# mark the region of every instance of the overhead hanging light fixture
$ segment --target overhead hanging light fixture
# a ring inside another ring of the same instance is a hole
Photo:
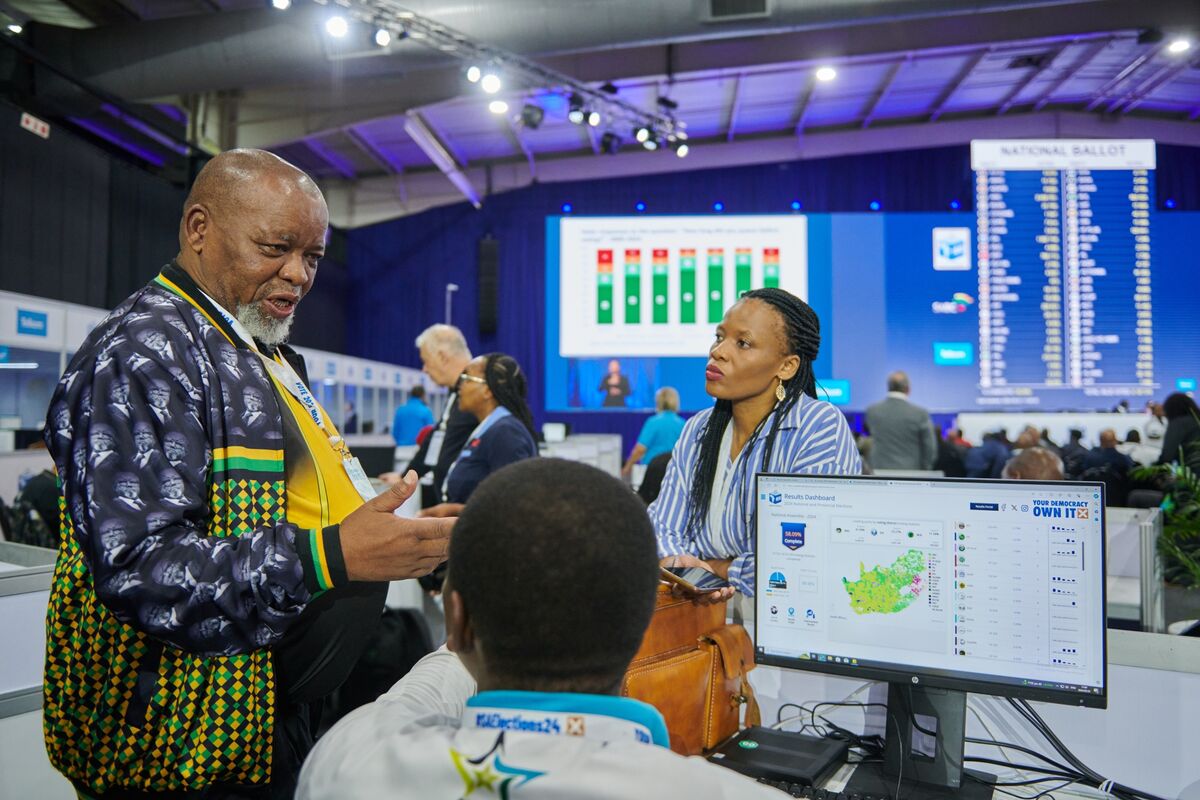
[[[651,132],[649,128],[644,126],[635,127],[633,135],[636,141],[640,143],[646,142],[651,137]]]
[[[349,28],[347,20],[343,17],[339,15],[334,15],[327,19],[325,25],[325,29],[328,34],[335,38],[343,38],[347,35]]]
[[[601,121],[601,116],[599,112],[595,110],[592,110],[586,114],[586,120],[589,126],[594,127],[598,127]]]
[[[476,65],[470,65],[466,71],[466,77],[469,82],[474,83],[478,83],[482,76],[482,70]]]
[[[493,72],[488,72],[481,77],[480,81],[480,85],[484,92],[491,94],[498,92],[502,86],[501,78]]]
[[[530,103],[525,103],[521,112],[521,121],[523,126],[531,130],[536,130],[543,121],[545,113],[544,109],[540,106]]]
[[[575,124],[583,124],[585,120],[585,113],[583,109],[583,101],[581,96],[577,94],[572,94],[568,102],[569,106],[568,117],[569,121]]]
[[[503,100],[494,100],[489,103],[488,109],[494,114],[505,114],[509,109],[508,103]]]

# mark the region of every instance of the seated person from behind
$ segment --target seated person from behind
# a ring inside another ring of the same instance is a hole
[[[1118,439],[1113,429],[1104,429],[1099,436],[1100,444],[1086,455],[1083,461],[1083,470],[1100,469],[1107,469],[1119,475],[1125,475],[1134,466],[1131,458],[1117,449]]]
[[[515,359],[502,353],[491,353],[471,360],[458,380],[458,409],[474,416],[479,422],[446,475],[443,490],[443,503],[421,511],[421,516],[440,517],[457,515],[477,486],[491,473],[513,462],[537,456],[538,452],[531,411],[526,400],[527,390],[526,377]]]
[[[670,454],[686,423],[678,413],[679,397],[677,390],[667,385],[659,389],[655,394],[656,414],[645,421],[638,436],[636,444],[622,469],[622,476],[628,478],[632,474],[633,466],[639,463],[648,465],[659,455]]]
[[[1040,446],[1034,446],[1025,449],[1011,458],[1004,467],[1002,477],[1011,480],[1058,481],[1064,480],[1064,473],[1062,461],[1059,457],[1049,450]]]
[[[588,465],[555,459],[532,459],[508,466],[481,483],[452,534],[445,594],[447,646],[424,658],[383,697],[345,717],[321,739],[303,768],[297,798],[455,798],[468,796],[534,798],[630,798],[637,797],[736,798],[779,797],[777,792],[721,767],[671,753],[662,716],[652,706],[616,695],[627,666],[640,644],[654,608],[658,573],[655,537],[642,503],[621,482]]]

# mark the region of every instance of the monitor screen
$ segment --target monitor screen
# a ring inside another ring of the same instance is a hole
[[[1106,706],[1103,484],[761,474],[757,476],[758,508],[756,528],[756,662],[882,680],[1098,707]]]

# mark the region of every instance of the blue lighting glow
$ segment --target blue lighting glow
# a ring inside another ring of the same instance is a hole
[[[790,205],[792,210],[797,211],[801,210],[803,204],[798,200],[793,200]]]
[[[723,211],[725,207],[722,201],[718,201],[713,203],[713,210],[717,212]]]
[[[1165,208],[1172,209],[1176,208],[1176,202],[1174,198],[1167,198],[1164,202]]]
[[[638,212],[642,212],[646,210],[646,205],[643,201],[639,201],[635,204],[635,208]]]
[[[958,199],[952,199],[949,204],[949,207],[954,210],[958,210],[962,207]]]
[[[869,209],[872,211],[879,211],[881,207],[881,203],[877,200],[872,200],[869,204]]]
[[[561,209],[564,214],[568,214],[573,211],[573,207],[571,203],[562,203]]]

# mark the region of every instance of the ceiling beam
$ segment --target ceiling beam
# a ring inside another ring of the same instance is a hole
[[[1066,49],[1076,42],[1072,41],[1059,47],[1047,54],[1046,60],[1039,66],[1032,68],[1029,72],[1009,93],[1001,103],[996,113],[1002,115],[1008,112],[1016,103],[1022,92],[1035,80],[1050,69]]]
[[[1115,40],[1115,37],[1094,42],[1076,61],[1071,67],[1064,71],[1062,75],[1047,88],[1042,93],[1033,104],[1032,111],[1039,111],[1052,101],[1055,94],[1064,86],[1084,69],[1103,51]]]
[[[220,12],[225,10],[218,0],[199,0],[200,4],[212,11],[216,12]]]
[[[1179,63],[1162,68],[1153,76],[1138,87],[1133,92],[1110,105],[1107,110],[1110,113],[1117,111],[1117,107],[1124,104],[1119,113],[1124,114],[1131,111],[1147,99],[1156,90],[1170,82],[1186,69],[1193,67],[1196,63],[1181,59]]]
[[[510,137],[515,146],[525,157],[529,166],[530,177],[532,181],[537,179],[536,168],[536,164],[534,154],[524,137],[521,129],[516,124],[512,115],[504,115],[507,130]]]
[[[480,195],[463,171],[464,166],[455,158],[421,113],[414,110],[406,112],[404,127],[406,132],[446,177],[477,209],[482,207]]]
[[[928,122],[935,122],[941,117],[953,96],[973,72],[978,65],[992,52],[992,47],[988,46],[969,58],[935,102],[929,116]]]
[[[362,152],[387,172],[394,174],[403,174],[404,165],[382,149],[364,132],[355,126],[347,126],[341,130],[358,148]]]
[[[860,127],[866,129],[874,120],[878,109],[891,92],[895,80],[898,74],[911,63],[913,53],[907,53],[902,60],[896,62],[887,73],[879,88],[874,95],[866,110]]]
[[[1127,65],[1115,76],[1104,84],[1100,89],[1096,91],[1094,99],[1085,107],[1085,111],[1091,111],[1106,101],[1110,99],[1112,90],[1134,75],[1140,68],[1151,60],[1164,47],[1160,47],[1147,49]]]
[[[354,180],[357,176],[356,170],[349,161],[319,139],[315,137],[310,137],[303,140],[304,145],[317,157],[332,168],[342,177],[348,180]]]
[[[745,77],[745,73],[740,73],[736,76],[727,112],[726,129],[726,141],[733,141],[735,134],[737,119],[740,109],[742,98],[742,88]]]
[[[804,126],[807,114],[811,104],[811,100],[816,82],[815,75],[810,73],[807,78],[799,96],[798,103],[794,116],[794,122],[792,126],[794,136],[799,137],[803,135]]]
[[[1187,118],[1188,121],[1194,121],[1200,118],[1200,105],[1199,105],[1191,111]]]
[[[136,21],[141,19],[125,6],[113,0],[61,0],[67,7],[99,26],[123,22]]]

